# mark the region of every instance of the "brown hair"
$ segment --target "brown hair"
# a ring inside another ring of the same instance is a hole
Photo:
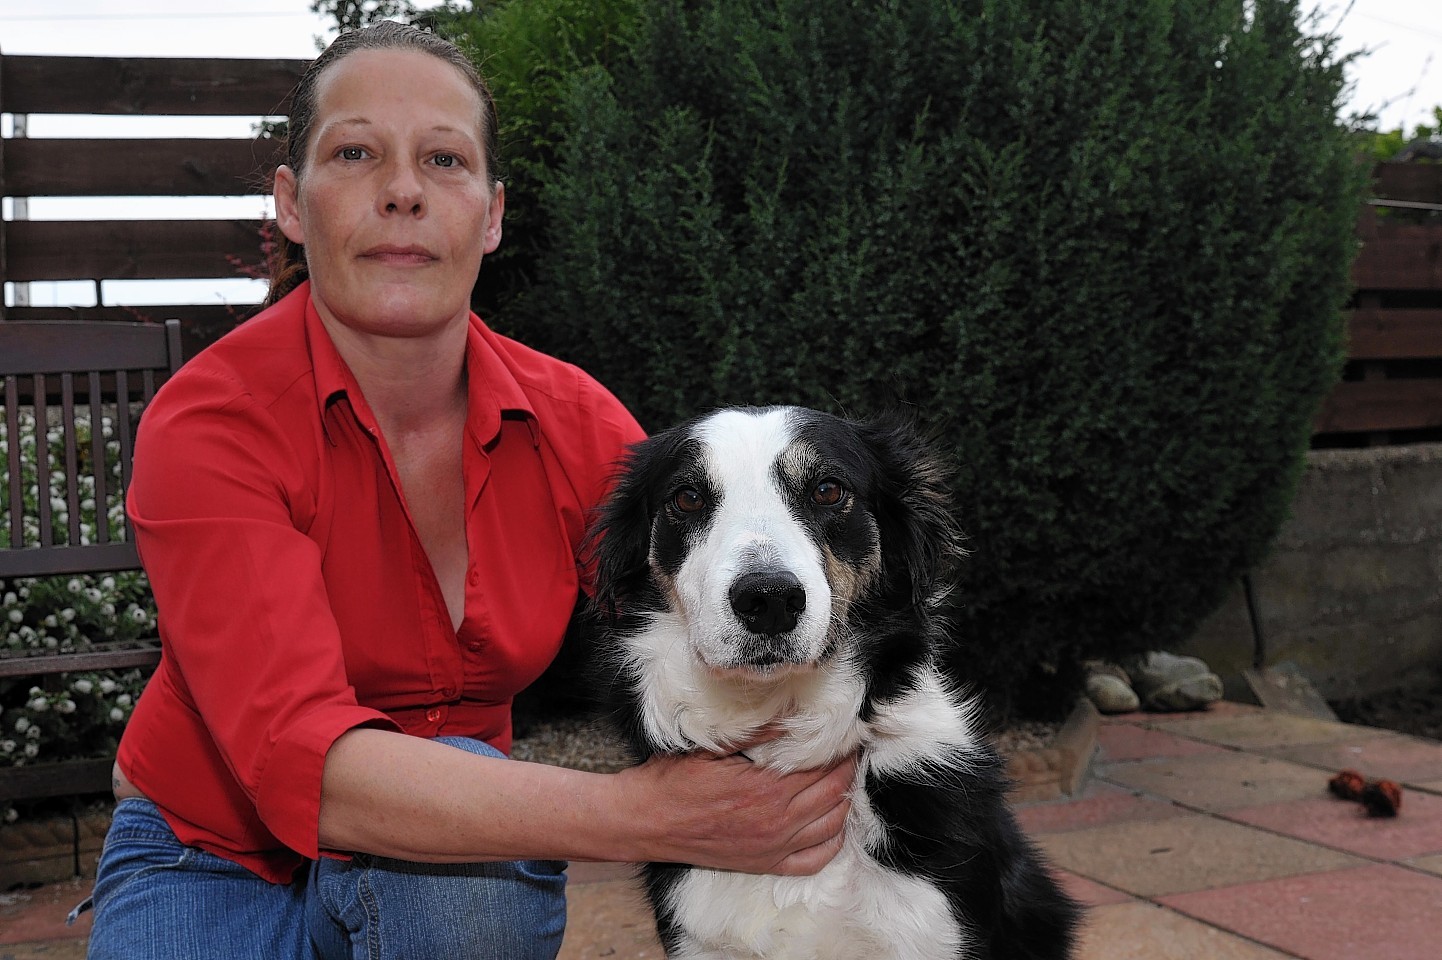
[[[318,82],[326,68],[358,50],[377,49],[415,50],[429,54],[455,67],[475,89],[481,101],[482,144],[487,171],[497,169],[497,113],[490,90],[471,61],[452,43],[434,34],[393,21],[381,21],[369,26],[341,34],[309,65],[293,91],[286,136],[285,162],[295,173],[298,181],[304,174],[309,133],[314,119]],[[293,243],[277,228],[268,256],[269,290],[263,306],[272,305],[309,277],[303,246]]]

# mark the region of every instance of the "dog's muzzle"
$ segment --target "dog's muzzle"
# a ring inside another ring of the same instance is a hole
[[[806,607],[806,592],[797,577],[787,570],[754,572],[743,575],[733,582],[729,591],[729,600],[731,608],[744,627],[751,633],[772,637],[793,631]]]

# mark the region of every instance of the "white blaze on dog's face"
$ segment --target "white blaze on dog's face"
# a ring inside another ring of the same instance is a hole
[[[650,563],[657,581],[672,594],[672,609],[682,617],[693,653],[712,670],[770,674],[815,664],[834,651],[833,624],[844,622],[845,609],[875,573],[880,563],[878,529],[862,498],[869,481],[869,466],[855,456],[860,445],[841,441],[848,423],[790,407],[756,411],[724,410],[698,423],[678,462],[653,523]]]

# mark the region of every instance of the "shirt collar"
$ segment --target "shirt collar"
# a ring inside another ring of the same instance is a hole
[[[467,335],[466,359],[469,405],[466,429],[474,442],[484,449],[493,444],[500,434],[502,419],[526,419],[535,434],[535,413],[528,397],[499,352],[496,336],[475,314],[470,313]],[[305,333],[314,373],[317,404],[325,430],[325,415],[333,402],[346,397],[362,426],[368,429],[378,429],[375,419],[352,373],[334,345],[309,295],[309,281],[295,292],[304,296],[305,310],[304,321]]]

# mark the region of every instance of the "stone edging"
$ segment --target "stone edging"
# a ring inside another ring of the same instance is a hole
[[[1034,802],[1059,799],[1074,794],[1082,785],[1096,747],[1100,715],[1090,701],[1082,697],[1049,745],[1019,752],[1007,758],[1006,772],[1015,784],[1009,796],[1013,802]]]

